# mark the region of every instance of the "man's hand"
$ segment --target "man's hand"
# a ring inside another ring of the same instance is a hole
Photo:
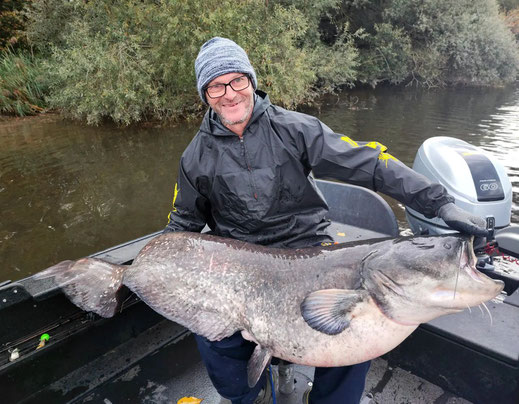
[[[453,229],[466,234],[482,237],[488,236],[488,231],[486,228],[486,221],[482,218],[474,215],[458,207],[453,203],[447,203],[439,208],[437,216],[445,221],[446,224]]]

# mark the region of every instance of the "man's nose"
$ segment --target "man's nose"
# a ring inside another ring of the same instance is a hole
[[[225,91],[224,97],[230,99],[234,98],[237,92],[238,91],[233,90],[231,86],[229,84],[226,88],[226,93]]]

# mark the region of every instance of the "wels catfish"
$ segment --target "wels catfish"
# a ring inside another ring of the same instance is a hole
[[[492,299],[503,290],[503,282],[491,279],[476,270],[471,238],[459,235],[381,239],[302,249],[269,248],[204,234],[182,232],[162,234],[151,240],[140,252],[131,266],[121,266],[90,258],[63,262],[37,275],[41,278],[52,277],[77,307],[111,318],[118,310],[122,299],[121,288],[125,285],[158,313],[211,340],[219,340],[240,331],[245,338],[258,344],[248,364],[249,385],[255,385],[272,356],[299,364],[322,367],[351,365],[375,358],[393,349],[415,330],[419,324],[445,314],[457,312]]]

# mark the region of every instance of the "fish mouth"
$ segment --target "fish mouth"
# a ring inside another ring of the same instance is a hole
[[[478,270],[476,266],[477,260],[473,246],[474,236],[461,239],[461,246],[459,254],[459,263],[453,289],[448,285],[441,286],[436,289],[433,294],[433,300],[437,302],[438,306],[450,313],[459,312],[470,306],[474,306],[491,299],[498,295],[504,289],[504,281],[493,279]],[[467,275],[470,280],[466,278],[463,272]]]
[[[472,236],[468,239],[463,241],[463,244],[460,259],[459,266],[460,270],[462,269],[469,275],[471,279],[480,284],[484,289],[485,285],[489,285],[489,281],[494,284],[496,288],[495,295],[499,294],[504,288],[505,284],[502,280],[496,279],[491,278],[478,270],[476,266],[477,260],[474,250],[473,246],[474,236]]]
[[[477,270],[476,266],[477,260],[473,247],[474,236],[472,236],[468,239],[462,241],[463,245],[462,246],[460,260],[459,264],[459,268],[464,270],[473,280],[480,283],[484,282],[482,276],[481,278],[482,273]]]

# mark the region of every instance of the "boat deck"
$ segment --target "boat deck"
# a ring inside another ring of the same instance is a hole
[[[195,397],[203,400],[202,404],[219,404],[219,396],[210,381],[201,361],[193,336],[170,321],[161,322],[133,340],[102,356],[48,387],[49,393],[48,399],[66,396],[72,391],[84,389],[85,384],[92,386],[72,401],[79,403],[101,403],[105,404],[127,402],[152,403],[175,403],[183,397]],[[361,403],[366,404],[414,403],[433,404],[437,403],[452,404],[470,404],[470,402],[400,368],[392,368],[385,359],[380,358],[373,361],[367,380],[365,393]],[[295,391],[289,395],[276,393],[277,404],[301,404],[304,391],[311,386],[313,376],[313,368],[295,365]],[[154,352],[149,352],[149,338],[155,338],[158,342],[177,335]],[[142,358],[134,362],[135,352],[140,350]],[[132,363],[121,374],[120,370],[125,363]],[[92,379],[93,374],[100,375],[97,380]],[[277,366],[272,366],[273,370],[277,372]],[[99,369],[103,370],[102,378]]]
[[[114,404],[125,402],[158,403],[174,403],[184,396],[194,396],[204,400],[203,404],[217,404],[219,399],[205,372],[191,334],[184,328],[163,318],[131,295],[120,314],[109,320],[80,310],[55,288],[50,280],[39,281],[29,278],[20,281],[0,284],[0,386],[2,403],[66,403],[70,402]],[[403,403],[444,404],[449,403],[518,404],[519,397],[519,278],[506,275],[508,297],[488,304],[493,320],[474,309],[443,317],[422,325],[395,350],[373,361],[362,403],[399,404]],[[392,211],[379,196],[357,188],[319,180],[318,184],[330,205],[331,233],[339,241],[398,236],[398,228]],[[158,232],[92,255],[117,264],[129,264],[144,245]],[[296,392],[289,396],[278,395],[278,404],[300,403],[302,394],[312,379],[313,369],[301,366],[296,366]],[[49,333],[50,339],[43,349],[36,350],[41,333]],[[347,225],[359,221],[359,216],[367,219],[365,228]],[[20,358],[9,361],[14,349],[19,349]],[[344,207],[343,200],[352,202]]]

